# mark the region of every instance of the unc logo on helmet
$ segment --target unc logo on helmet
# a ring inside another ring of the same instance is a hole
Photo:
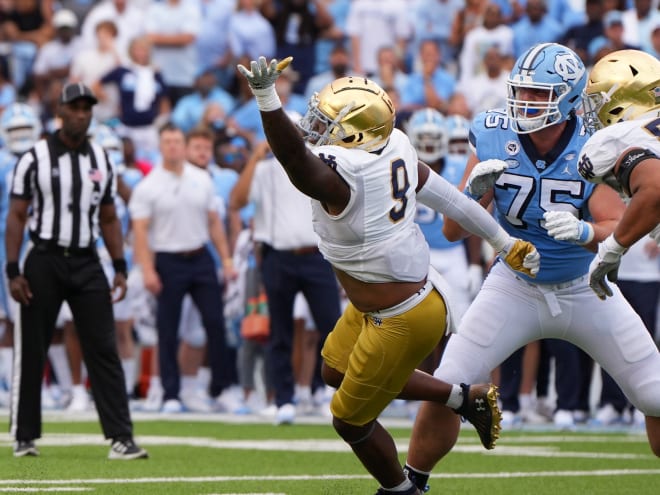
[[[555,71],[565,82],[578,80],[583,77],[585,70],[584,66],[576,58],[572,53],[565,53],[558,55],[555,59]]]

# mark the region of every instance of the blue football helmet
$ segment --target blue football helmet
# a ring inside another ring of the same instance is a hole
[[[411,142],[415,148],[420,159],[426,162],[431,163],[435,162],[446,155],[448,151],[449,136],[445,118],[441,113],[434,109],[430,108],[424,108],[413,113],[408,121],[406,128]]]
[[[0,118],[0,134],[4,146],[13,154],[18,155],[23,153],[30,149],[41,136],[42,130],[42,125],[35,111],[28,105],[24,103],[13,103],[4,109]]]
[[[516,133],[523,134],[534,132],[569,119],[581,103],[581,96],[586,84],[587,72],[582,61],[571,49],[557,43],[541,43],[532,47],[519,57],[514,66],[507,82],[508,95],[507,100],[507,112],[513,129]],[[543,99],[525,100],[521,99],[519,91],[523,88],[534,92],[547,91],[547,98]]]
[[[448,130],[448,135],[449,139],[448,146],[448,153],[454,155],[469,155],[471,150],[469,140],[470,124],[469,120],[462,116],[457,114],[453,114],[446,117],[446,123]]]

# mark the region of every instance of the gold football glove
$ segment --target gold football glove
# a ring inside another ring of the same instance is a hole
[[[514,238],[511,238],[511,240],[499,254],[510,267],[514,270],[522,273],[531,277],[535,277],[539,270],[540,266],[540,256],[534,245],[529,242]]]

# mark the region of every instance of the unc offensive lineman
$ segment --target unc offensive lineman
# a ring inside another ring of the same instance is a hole
[[[446,329],[447,310],[442,293],[432,281],[439,274],[430,268],[428,246],[413,220],[417,198],[439,211],[460,219],[470,230],[487,239],[512,266],[533,276],[539,263],[538,254],[531,244],[516,240],[499,227],[490,215],[419,161],[414,148],[403,133],[394,128],[394,108],[388,95],[377,85],[364,77],[346,77],[333,81],[310,99],[308,111],[299,124],[305,135],[305,140],[284,111],[273,84],[290,60],[268,62],[262,56],[248,68],[237,66],[255,94],[270,147],[296,187],[312,198],[314,228],[320,238],[319,249],[332,264],[350,302],[336,326],[328,336],[322,352],[324,381],[338,389],[331,400],[334,427],[367,469],[381,484],[378,494],[418,495],[419,491],[404,475],[393,439],[376,419],[394,398],[431,400],[454,408],[476,426],[485,448],[492,448],[500,427],[494,387],[486,385],[450,385],[414,369],[438,345]]]
[[[616,288],[607,304],[602,303],[588,286],[587,275],[593,253],[588,250],[611,233],[625,207],[611,187],[587,183],[578,173],[576,164],[579,151],[587,138],[580,118],[575,115],[586,80],[586,69],[575,53],[560,44],[546,43],[529,48],[516,62],[508,81],[507,111],[490,111],[480,114],[474,119],[471,130],[471,143],[476,151],[470,158],[464,179],[469,194],[481,197],[482,206],[494,201],[496,218],[509,233],[534,243],[541,254],[541,268],[535,279],[511,271],[505,264],[496,263],[460,324],[457,333],[450,338],[435,376],[449,382],[475,382],[488,377],[491,371],[517,349],[532,341],[545,338],[558,338],[574,343],[592,356],[618,383],[631,402],[649,416],[660,416],[660,355],[641,320]],[[451,450],[458,436],[459,424],[454,414],[439,403],[423,403],[417,416],[408,453],[408,473],[420,489],[424,487],[435,464]],[[648,430],[652,451],[660,457],[660,421],[654,418],[654,428]],[[448,218],[444,231],[448,238],[457,238],[464,232],[457,223]]]

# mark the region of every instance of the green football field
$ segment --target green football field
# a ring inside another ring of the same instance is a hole
[[[37,443],[42,456],[34,458],[13,458],[5,413],[0,438],[0,493],[86,493],[104,495],[160,494],[225,495],[231,494],[288,495],[374,495],[378,485],[364,470],[344,443],[339,440],[326,418],[301,418],[302,425],[276,426],[249,416],[241,419],[225,415],[204,416],[183,414],[176,416],[134,414],[136,440],[150,452],[149,460],[107,461],[109,443],[102,438],[95,414],[86,414],[73,421],[71,416],[50,413],[45,416],[44,437]],[[544,429],[504,431],[494,451],[483,450],[471,425],[466,425],[455,449],[436,469],[432,477],[430,494],[538,495],[599,494],[660,494],[660,461],[651,454],[644,434],[641,430],[595,431],[587,429],[570,432],[559,432],[550,427]],[[404,461],[411,424],[408,420],[384,419],[399,446]]]

